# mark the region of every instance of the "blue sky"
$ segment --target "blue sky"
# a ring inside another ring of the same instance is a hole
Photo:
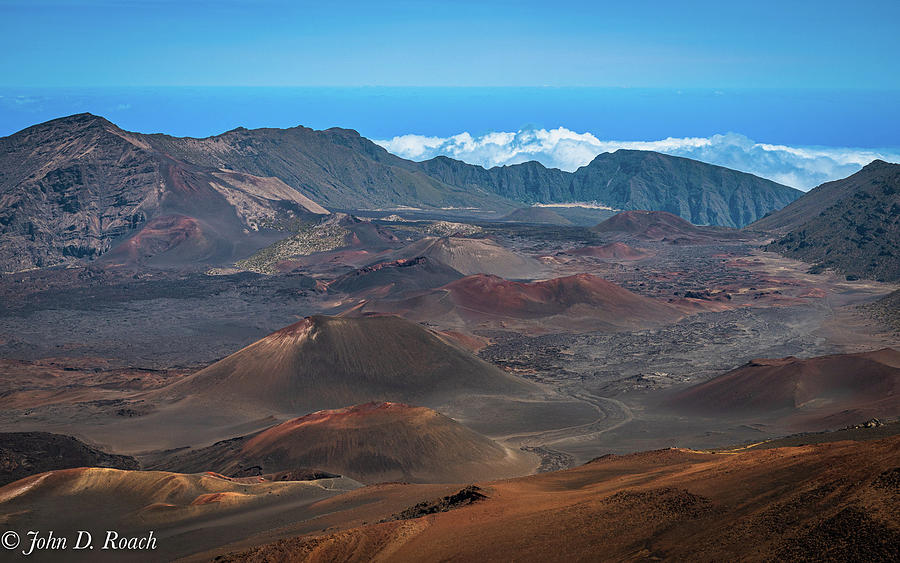
[[[0,86],[178,86],[193,85],[268,86],[579,86],[693,88],[819,88],[900,89],[897,58],[900,53],[900,1],[860,1],[649,2],[491,1],[312,2],[275,0],[198,2],[182,0],[0,0]]]
[[[7,135],[38,122],[85,111],[105,116],[127,130],[205,137],[237,127],[343,127],[355,129],[399,155],[420,160],[440,153],[490,167],[536,159],[548,166],[575,169],[603,151],[626,147],[658,150],[747,171],[803,189],[851,174],[873,158],[900,161],[900,1],[641,1],[595,1],[314,2],[273,0],[197,2],[186,0],[0,0],[0,135]]]

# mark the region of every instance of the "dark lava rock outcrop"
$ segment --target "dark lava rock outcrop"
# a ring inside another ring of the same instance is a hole
[[[31,475],[53,470],[83,467],[101,467],[121,469],[139,469],[139,462],[134,457],[110,454],[88,446],[74,437],[44,432],[12,432],[0,434],[0,486]]]
[[[848,275],[851,280],[854,276],[887,281],[900,281],[900,165],[876,160],[848,178],[820,185],[787,207],[750,225],[751,229],[770,231],[780,235],[767,249],[814,264],[817,270],[831,268]]]

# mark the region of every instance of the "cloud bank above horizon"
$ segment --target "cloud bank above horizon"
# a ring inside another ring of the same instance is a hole
[[[805,191],[825,182],[849,176],[874,159],[900,162],[900,149],[872,149],[829,147],[799,147],[759,143],[741,134],[729,133],[703,137],[668,138],[654,141],[625,141],[603,140],[588,132],[579,133],[561,127],[554,129],[521,129],[515,132],[492,132],[476,136],[466,132],[448,137],[440,137],[409,134],[375,142],[390,152],[404,158],[420,161],[442,155],[485,167],[509,165],[535,160],[548,167],[571,171],[587,164],[599,154],[624,149],[648,150],[685,157],[750,173]]]

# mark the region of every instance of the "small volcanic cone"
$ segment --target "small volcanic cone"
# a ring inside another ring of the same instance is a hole
[[[432,258],[422,256],[410,259],[402,259],[374,264],[348,273],[332,281],[328,286],[328,290],[350,293],[355,295],[370,294],[381,296],[391,295],[413,290],[429,289],[442,286],[463,276],[460,272]]]
[[[662,211],[631,210],[619,213],[591,228],[596,232],[622,232],[655,238],[674,235],[695,234],[699,229],[688,221],[674,214]]]
[[[808,418],[810,424],[815,424],[811,417],[836,421],[835,415],[844,412],[851,416],[847,423],[874,417],[893,417],[900,413],[900,352],[889,348],[871,352],[852,354],[840,354],[803,359],[793,357],[754,360],[736,369],[678,393],[668,401],[669,405],[681,411],[697,414],[721,416],[740,415],[761,415],[782,412],[789,416]]]
[[[226,441],[172,459],[166,464],[182,471],[198,471],[203,467],[212,468],[219,473],[236,476],[259,475],[298,469],[315,468],[370,483],[385,481],[428,482],[464,482],[478,479],[506,477],[528,473],[534,469],[535,459],[521,451],[508,449],[491,440],[428,408],[388,402],[375,402],[346,408],[320,411],[284,422],[254,435]]]
[[[414,320],[440,322],[449,326],[470,326],[501,323],[506,327],[532,325],[544,329],[552,327],[564,330],[613,330],[656,325],[672,322],[684,316],[682,312],[666,303],[636,294],[591,274],[576,275],[529,283],[511,281],[492,275],[472,275],[450,283],[429,293],[400,301],[383,301],[367,303],[359,312],[392,312]]]
[[[621,242],[616,242],[605,245],[599,246],[586,246],[566,251],[566,254],[578,256],[588,256],[596,258],[612,260],[632,261],[641,260],[652,256],[652,253],[641,249],[637,249]]]
[[[443,288],[450,291],[457,304],[486,313],[514,317],[540,317],[558,314],[577,305],[584,305],[603,309],[606,314],[644,320],[669,318],[673,316],[664,304],[651,299],[642,297],[592,274],[578,274],[538,282],[526,283],[510,281],[495,276],[483,275],[470,276],[447,285]]]
[[[517,209],[502,218],[501,221],[531,224],[546,224],[564,226],[574,225],[571,221],[551,209],[543,207],[530,207]]]
[[[376,400],[397,400],[437,407],[452,398],[468,393],[518,395],[534,392],[535,387],[477,358],[449,340],[417,324],[392,316],[357,318],[340,318],[313,316],[278,331],[196,373],[163,391],[169,399],[181,399],[240,410],[256,411],[262,416],[300,413]]]
[[[424,256],[438,261],[465,275],[484,273],[511,278],[533,278],[544,268],[535,260],[519,255],[488,239],[476,239],[452,237],[433,238],[429,237],[413,243],[406,247],[397,251],[396,258],[405,258],[409,259]]]
[[[619,213],[591,228],[594,232],[636,238],[653,241],[668,241],[678,244],[694,244],[707,242],[718,239],[734,239],[745,238],[744,234],[733,229],[719,227],[697,226],[674,214],[662,211],[631,210]]]

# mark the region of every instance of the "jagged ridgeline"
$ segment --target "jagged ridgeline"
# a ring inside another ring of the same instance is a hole
[[[127,132],[101,117],[80,114],[40,124],[0,139],[0,233],[0,271],[8,272],[98,258],[117,249],[116,262],[223,263],[249,255],[283,236],[285,227],[335,209],[353,210],[410,207],[429,210],[476,209],[503,217],[524,204],[595,201],[616,209],[666,210],[697,224],[741,227],[795,200],[802,192],[752,175],[687,159],[644,151],[621,151],[603,154],[573,173],[547,168],[535,162],[489,169],[442,157],[419,163],[397,157],[351,130],[334,128],[318,132],[308,128],[237,130],[202,139]]]

